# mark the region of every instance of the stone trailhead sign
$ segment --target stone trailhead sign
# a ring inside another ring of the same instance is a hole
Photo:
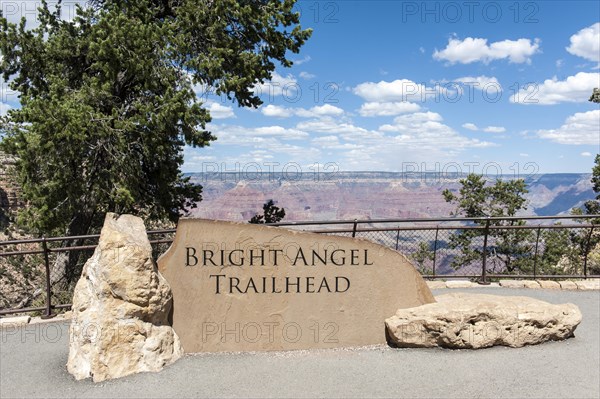
[[[386,343],[385,319],[400,309],[436,302],[424,281],[404,255],[366,240],[293,231],[281,228],[226,222],[195,219],[181,219],[178,225],[175,240],[167,252],[158,260],[159,270],[171,287],[173,295],[172,326],[180,338],[184,352],[251,351],[346,347]]]

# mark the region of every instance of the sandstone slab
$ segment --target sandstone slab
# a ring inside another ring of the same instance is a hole
[[[600,290],[600,280],[596,279],[597,280],[585,280],[577,281],[575,282],[579,290]]]
[[[561,281],[559,282],[561,289],[566,290],[577,290],[578,288],[577,284],[575,282],[568,280],[564,280],[566,281]]]
[[[539,289],[541,288],[540,284],[537,281],[533,280],[524,280],[522,281],[524,288],[533,289]]]
[[[427,284],[430,289],[443,289],[447,288],[446,286],[446,282],[442,281],[437,281],[433,280],[435,281],[426,281]]]
[[[92,257],[86,262],[74,293],[70,331],[70,343],[67,370],[78,379],[90,377],[96,382],[144,371],[158,371],[181,356],[182,350],[179,339],[169,324],[169,317],[172,305],[172,295],[168,284],[159,273],[152,257],[152,249],[147,237],[143,221],[139,218],[129,215],[107,214],[98,245]]]
[[[505,288],[525,288],[525,284],[523,280],[500,280],[499,285]]]
[[[449,280],[447,281],[446,282],[446,287],[449,288],[470,288],[475,286],[475,284],[469,281],[465,280]]]
[[[573,336],[576,328],[582,320],[582,315],[577,306],[570,304],[555,305],[528,297],[517,296],[513,297],[479,294],[453,293],[435,297],[438,302],[408,309],[399,309],[394,316],[385,320],[390,342],[400,347],[437,347],[474,349],[501,345],[513,347],[536,344],[552,340],[562,340]]]
[[[30,322],[31,318],[30,316],[16,316],[14,317],[10,317],[0,318],[0,328],[9,328],[26,325]]]
[[[539,280],[538,282],[541,288],[544,289],[551,289],[560,290],[561,288],[560,284],[558,282],[549,280]]]
[[[173,245],[158,261],[161,274],[168,280],[173,292],[173,326],[187,352],[252,351],[281,350],[359,346],[386,343],[384,320],[399,308],[406,308],[434,302],[431,292],[420,275],[406,257],[395,251],[367,240],[325,235],[257,225],[195,219],[180,219]]]

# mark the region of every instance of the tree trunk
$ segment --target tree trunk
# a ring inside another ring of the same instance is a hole
[[[70,284],[78,280],[81,273],[79,262],[82,252],[77,250],[72,251],[57,252],[55,260],[51,266],[50,275],[51,286],[56,287],[60,290],[66,290]],[[88,235],[94,215],[81,213],[74,216],[65,233],[67,237]],[[81,237],[62,241],[61,248],[65,248],[83,245],[84,241]]]

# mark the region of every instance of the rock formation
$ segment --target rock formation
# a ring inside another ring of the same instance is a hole
[[[79,379],[90,377],[96,382],[144,371],[158,371],[179,358],[183,352],[179,339],[170,325],[169,318],[172,306],[172,296],[170,288],[158,271],[152,256],[152,250],[142,219],[129,215],[118,215],[109,213],[106,217],[97,249],[85,265],[74,292],[69,355],[67,366],[69,372]]]
[[[511,297],[479,294],[453,293],[436,297],[437,303],[428,304],[417,307],[397,310],[397,314],[385,320],[390,342],[400,347],[425,347],[468,348],[475,349],[501,345],[513,347],[536,344],[552,340],[562,340],[573,336],[574,331],[583,318],[577,306],[569,303],[557,305],[527,297]]]

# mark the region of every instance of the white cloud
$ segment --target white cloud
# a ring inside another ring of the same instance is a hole
[[[502,133],[506,131],[507,130],[503,127],[495,126],[488,126],[482,129],[481,129],[476,125],[472,123],[465,123],[461,126],[464,128],[473,131],[478,131],[482,130],[483,132],[494,133]]]
[[[7,113],[12,107],[6,103],[0,102],[0,116],[5,116]]]
[[[301,59],[293,60],[293,64],[295,65],[299,65],[303,64],[312,60],[312,58],[311,57],[307,55]]]
[[[475,77],[468,76],[455,79],[454,78],[454,82],[462,83],[462,84],[467,86],[471,86],[477,89],[481,90],[489,86],[493,86],[498,88],[502,88],[500,84],[496,77],[490,77],[483,75]]]
[[[586,28],[582,29],[570,37],[570,46],[565,49],[572,54],[588,60],[600,63],[600,21]]]
[[[433,55],[434,59],[447,61],[451,64],[459,63],[466,64],[477,62],[482,62],[486,64],[494,60],[507,59],[512,63],[530,63],[530,57],[539,51],[539,39],[535,39],[533,42],[529,39],[522,38],[517,40],[507,40],[495,42],[488,45],[488,39],[467,37],[463,40],[455,38],[450,38],[446,48],[440,51],[436,49]]]
[[[311,143],[318,146],[326,149],[347,150],[352,150],[364,148],[364,146],[360,144],[352,143],[341,143],[337,136],[324,136],[322,137],[318,137],[312,140],[311,139]]]
[[[493,146],[493,143],[481,141],[476,139],[470,139],[460,135],[450,127],[442,123],[443,119],[440,114],[429,111],[398,116],[394,119],[394,123],[382,125],[379,130],[386,132],[397,132],[398,134],[395,138],[396,142],[421,148],[445,148],[460,149],[468,147],[486,147]]]
[[[529,154],[525,153],[520,153],[519,156],[524,157],[529,157]]]
[[[336,155],[337,159],[343,162],[344,168],[350,170],[401,170],[402,160],[421,161],[434,159],[440,161],[451,160],[467,148],[478,148],[495,146],[493,143],[468,138],[460,135],[448,126],[442,123],[442,116],[433,112],[420,112],[395,117],[393,124],[384,125],[377,130],[370,130],[348,123],[341,123],[333,118],[306,121],[298,124],[295,128],[307,131],[325,133],[324,136],[313,139],[311,143],[316,146]]]
[[[292,109],[275,105],[270,104],[260,108],[261,112],[266,116],[273,117],[284,118],[291,117],[294,113]]]
[[[329,104],[325,104],[321,106],[315,106],[307,110],[302,108],[299,108],[295,111],[298,116],[305,117],[310,117],[333,116],[340,116],[344,114],[344,110],[338,107]]]
[[[592,155],[592,153],[585,151],[586,152],[582,152],[580,155],[584,157],[591,157]]]
[[[312,79],[316,77],[316,75],[303,71],[299,73],[299,77],[304,78],[302,79],[308,80]]]
[[[276,72],[273,72],[271,80],[264,83],[255,85],[253,89],[254,94],[260,96],[279,96],[283,95],[289,97],[295,98],[298,91],[299,86],[297,81],[293,75],[289,74],[285,77]]]
[[[307,132],[297,129],[290,129],[276,125],[252,128],[248,127],[233,125],[222,125],[210,124],[208,129],[212,131],[218,138],[216,145],[254,146],[264,148],[276,148],[280,145],[282,140],[305,140],[310,136]]]
[[[336,116],[340,116],[344,114],[344,110],[338,107],[329,104],[325,104],[321,106],[315,106],[309,109],[299,108],[288,108],[269,104],[266,106],[261,108],[261,112],[266,116],[283,118],[287,118],[295,115],[296,116],[308,118],[315,117]]]
[[[506,131],[507,130],[503,127],[493,126],[489,126],[483,129],[484,132],[495,133],[502,133]]]
[[[417,104],[409,102],[368,102],[361,105],[359,112],[361,116],[367,117],[380,116],[390,116],[397,115],[405,113],[416,112],[420,110],[420,106]]]
[[[352,89],[353,93],[368,101],[375,102],[396,102],[419,101],[425,101],[431,97],[440,98],[444,93],[444,88],[437,85],[434,87],[430,87],[405,79],[399,79],[391,82],[381,81],[377,83],[373,82],[365,82],[358,85]]]
[[[232,107],[222,105],[217,102],[211,101],[210,100],[205,103],[210,113],[210,114],[213,119],[218,119],[235,118],[235,114]]]
[[[600,87],[600,73],[594,73],[580,72],[575,75],[567,77],[565,80],[559,81],[556,77],[546,80],[541,84],[534,84],[524,85],[520,91],[510,97],[510,101],[514,103],[525,104],[536,104],[545,105],[556,104],[564,102],[587,102],[591,94],[594,87]]]
[[[325,118],[311,120],[298,123],[295,128],[302,130],[333,135],[351,141],[363,142],[369,140],[375,140],[385,137],[382,133],[356,126],[352,124],[340,121],[331,117],[323,117]]]
[[[547,139],[560,144],[575,145],[598,145],[600,142],[600,110],[587,111],[589,112],[576,113],[568,117],[563,125],[557,129],[543,130],[538,130],[537,134],[540,138]]]

